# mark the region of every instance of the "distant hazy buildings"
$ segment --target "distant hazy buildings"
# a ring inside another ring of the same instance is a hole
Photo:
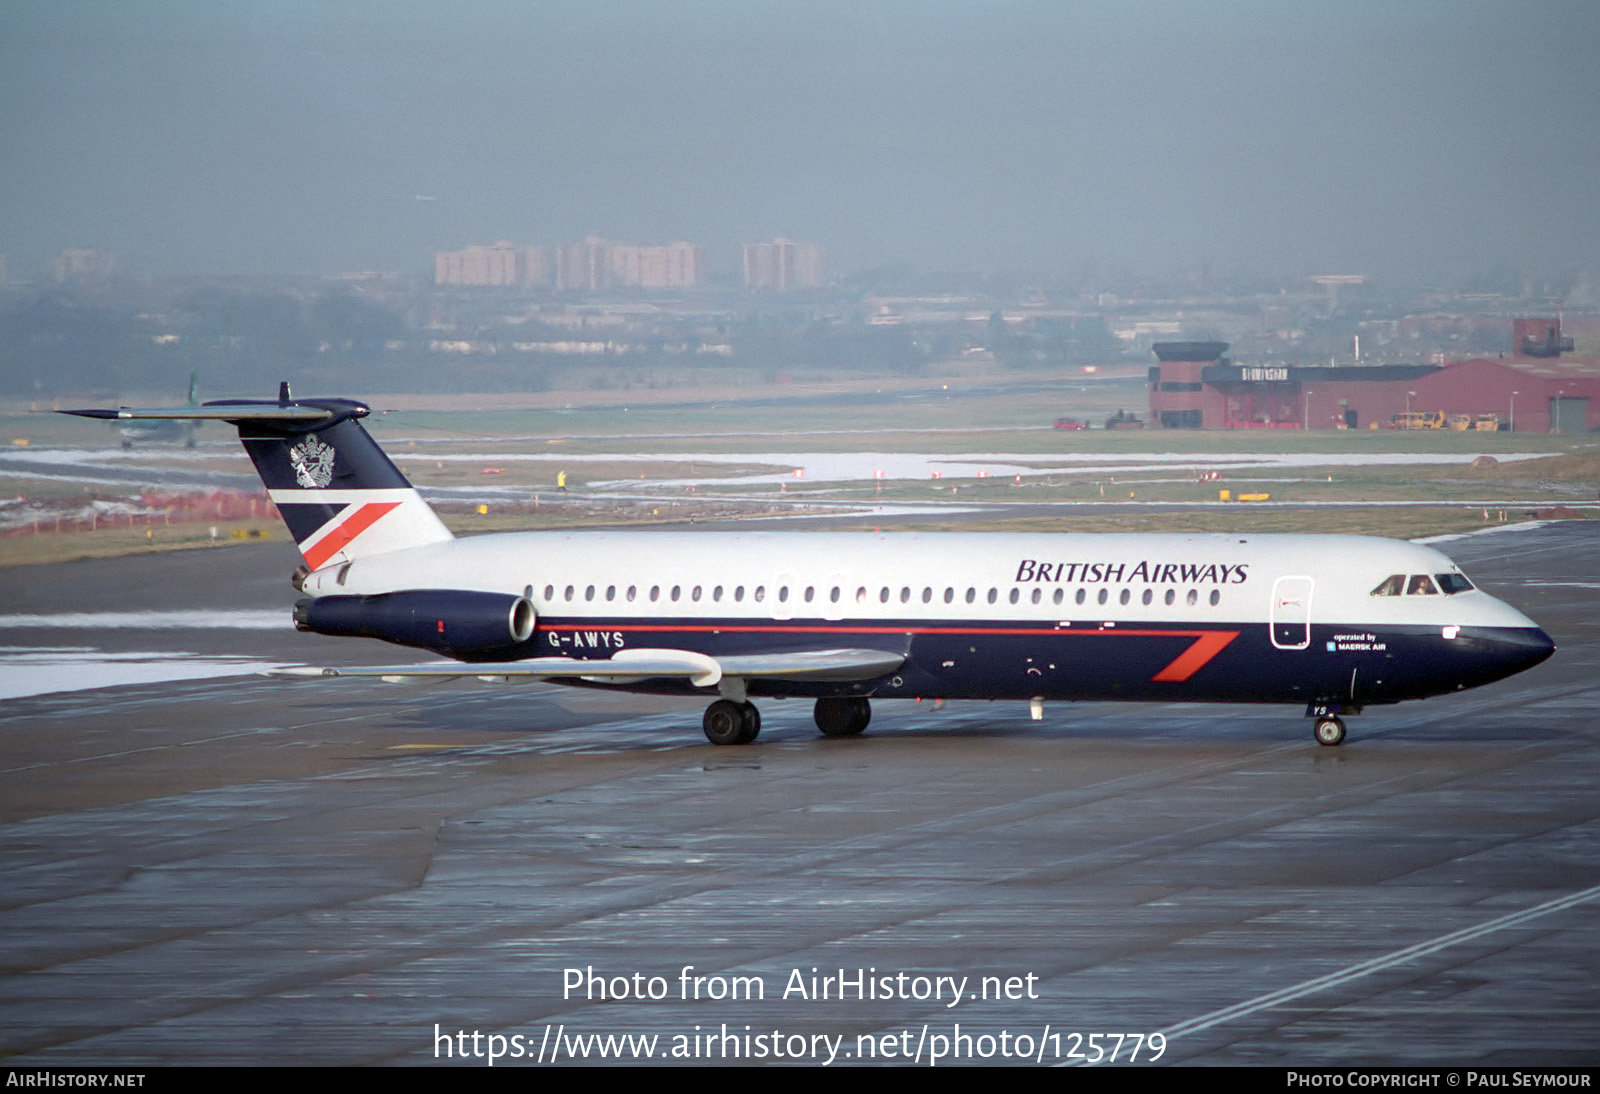
[[[557,291],[600,291],[609,285],[608,242],[591,235],[581,242],[562,245],[557,248],[555,286]]]
[[[553,286],[557,292],[603,292],[622,289],[661,290],[692,290],[705,286],[707,278],[703,249],[681,239],[661,246],[613,242],[594,235],[580,241],[558,245],[554,250]],[[434,284],[441,286],[483,286],[530,287],[550,285],[552,278],[542,248],[521,246],[502,240],[490,245],[472,245],[462,250],[436,253]],[[779,237],[768,243],[746,244],[743,249],[744,286],[751,291],[781,292],[822,288],[825,282],[822,247]]]
[[[489,245],[471,245],[462,250],[435,253],[435,285],[484,287],[489,286],[522,287],[546,285],[548,280],[543,249],[538,247],[523,247],[503,240]]]
[[[768,243],[745,244],[743,250],[744,283],[747,290],[779,292],[820,288],[824,282],[823,252],[820,246],[779,237]]]
[[[700,248],[683,241],[657,246],[613,243],[591,235],[580,242],[560,246],[557,250],[556,291],[602,291],[616,288],[665,289],[692,289],[702,285],[705,277],[703,253]]]
[[[1238,364],[1224,356],[1229,343],[1206,341],[1157,343],[1153,349],[1160,363],[1149,371],[1150,422],[1163,428],[1248,429],[1416,429],[1580,433],[1600,430],[1600,357],[1570,355],[1574,340],[1561,333],[1560,318],[1521,318],[1514,320],[1517,350],[1512,356],[1475,357],[1442,365],[1422,364],[1346,365]]]
[[[90,249],[68,249],[59,252],[54,264],[54,274],[58,283],[73,280],[89,280],[110,277],[114,264],[112,253]]]
[[[642,246],[615,244],[610,247],[609,260],[614,286],[650,289],[685,289],[698,287],[703,282],[704,262],[700,249],[682,240],[663,246]]]

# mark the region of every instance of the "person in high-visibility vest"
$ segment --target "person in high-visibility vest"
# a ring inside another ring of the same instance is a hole
[[[557,485],[558,492],[566,492],[566,473],[564,469],[558,472]]]

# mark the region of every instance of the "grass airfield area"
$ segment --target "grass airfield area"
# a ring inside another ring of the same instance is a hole
[[[1567,515],[1593,517],[1600,488],[1600,443],[1588,436],[1417,431],[1152,431],[1098,429],[1118,409],[1143,411],[1143,377],[1018,376],[751,388],[727,392],[627,392],[653,402],[591,401],[591,393],[544,393],[514,407],[503,397],[372,396],[371,432],[459,533],[570,527],[666,526],[750,520],[775,528],[791,517],[810,527],[1048,531],[1347,532],[1406,538],[1469,530],[1564,506]],[[204,425],[195,450],[153,443],[122,451],[120,433],[105,423],[43,413],[0,415],[0,436],[13,442],[0,455],[0,498],[22,498],[37,511],[109,502],[137,506],[142,492],[194,489],[202,471],[253,489],[253,472],[227,427]],[[218,537],[189,526],[10,535],[0,538],[0,565],[237,542],[279,529],[228,525]],[[1069,431],[1050,428],[1058,416],[1090,421],[1098,428]],[[1269,495],[1266,501],[1218,501],[1221,492]]]

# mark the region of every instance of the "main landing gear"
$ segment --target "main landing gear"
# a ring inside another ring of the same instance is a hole
[[[715,745],[740,745],[752,743],[759,734],[761,721],[758,709],[750,702],[740,702],[728,699],[718,699],[706,709],[703,719],[703,730],[708,740]],[[820,698],[814,706],[814,720],[821,733],[830,738],[845,738],[859,735],[868,725],[871,715],[870,703],[865,697]]]
[[[707,709],[703,718],[703,730],[708,740],[715,745],[736,745],[749,744],[757,738],[760,730],[760,716],[755,704],[722,699],[712,703]]]
[[[859,697],[843,697],[839,698],[824,698],[817,700],[814,709],[814,720],[822,734],[830,738],[844,738],[859,735],[870,722],[871,712],[869,700]]]

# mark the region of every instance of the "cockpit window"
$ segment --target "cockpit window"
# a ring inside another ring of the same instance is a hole
[[[1387,597],[1396,596],[1438,595],[1441,591],[1448,595],[1470,590],[1475,587],[1465,576],[1458,574],[1439,574],[1431,576],[1424,574],[1407,575],[1397,574],[1388,577],[1371,591],[1371,595]]]
[[[1389,597],[1402,595],[1405,579],[1404,575],[1396,574],[1388,577],[1373,590],[1371,596]]]
[[[1430,577],[1425,574],[1420,575],[1411,575],[1405,595],[1437,595],[1438,591]]]

